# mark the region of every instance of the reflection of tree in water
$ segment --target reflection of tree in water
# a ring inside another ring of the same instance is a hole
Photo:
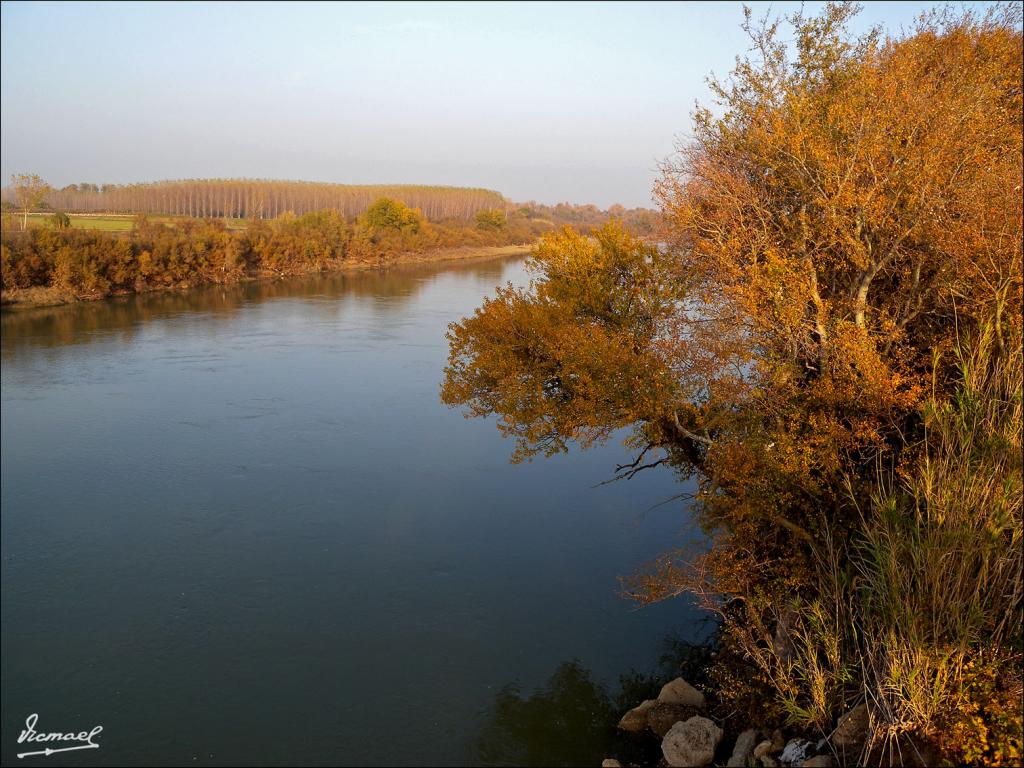
[[[616,726],[623,713],[647,698],[655,698],[662,684],[679,675],[698,685],[706,682],[706,670],[711,658],[712,643],[695,644],[669,636],[657,671],[649,674],[633,672],[620,676],[617,690],[614,694],[604,685],[592,679],[591,672],[575,660],[561,663],[542,688],[525,698],[515,683],[504,686],[498,693],[476,744],[476,761],[482,765],[559,766],[595,766],[611,754],[631,763],[654,764],[660,756],[656,740],[637,739],[617,731]]]
[[[479,739],[477,750],[479,762],[485,765],[560,766],[573,765],[598,765],[604,756],[604,751],[614,735],[614,712],[611,698],[605,688],[591,679],[590,673],[575,660],[561,664],[543,689],[524,699],[515,684],[506,685],[496,696],[490,719]]]

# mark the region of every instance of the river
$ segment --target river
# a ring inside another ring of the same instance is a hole
[[[2,735],[4,764],[12,764],[26,716],[37,713],[39,731],[80,731],[103,725],[99,748],[44,758],[48,765],[474,764],[507,761],[520,745],[500,741],[532,740],[534,753],[584,765],[594,747],[565,729],[501,722],[500,692],[515,684],[525,699],[568,662],[613,689],[619,673],[653,668],[668,636],[696,638],[705,625],[699,612],[682,599],[641,609],[621,597],[619,581],[659,553],[695,540],[680,502],[655,506],[680,491],[670,471],[651,470],[628,482],[599,486],[628,455],[618,443],[515,466],[492,420],[470,420],[439,403],[447,324],[470,312],[500,283],[526,281],[522,259],[414,267],[133,297],[2,315]]]

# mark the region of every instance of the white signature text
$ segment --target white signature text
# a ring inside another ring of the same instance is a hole
[[[41,750],[18,753],[18,758],[37,755],[43,755],[48,756],[55,753],[75,750],[99,748],[99,744],[93,741],[103,730],[103,726],[98,725],[87,731],[63,733],[59,732],[42,732],[35,730],[40,716],[34,713],[26,717],[26,728],[22,731],[17,740],[19,744],[25,743],[58,742],[81,742],[75,746],[63,746],[55,748],[48,748]]]

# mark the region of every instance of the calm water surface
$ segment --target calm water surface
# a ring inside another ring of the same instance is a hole
[[[597,682],[613,683],[623,671],[653,668],[667,634],[693,637],[703,629],[698,612],[680,601],[640,610],[619,596],[619,580],[658,553],[693,536],[677,503],[649,509],[680,490],[669,473],[647,472],[631,482],[597,487],[626,455],[618,444],[523,465],[508,464],[511,447],[490,421],[467,420],[439,403],[447,323],[472,311],[501,282],[526,280],[521,260],[397,270],[141,297],[2,316],[2,758],[11,765],[26,715],[40,714],[39,730],[76,731],[103,724],[100,750],[33,759],[48,764],[461,764],[487,762],[518,745],[494,745],[495,738],[552,738],[528,724],[497,723],[496,695],[512,683],[527,697],[572,659]],[[553,748],[564,760],[587,762],[591,748],[564,732]]]

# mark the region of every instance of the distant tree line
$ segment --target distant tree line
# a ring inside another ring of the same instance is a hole
[[[353,185],[290,181],[256,180],[185,180],[122,185],[82,183],[53,188],[37,175],[17,174],[0,195],[5,210],[21,211],[23,229],[27,224],[27,214],[34,211],[163,215],[179,217],[270,220],[289,212],[297,215],[331,209],[350,219],[362,215],[371,204],[382,199],[395,200],[412,209],[418,209],[428,222],[476,222],[483,228],[499,228],[511,214],[555,226],[569,224],[584,232],[601,226],[610,217],[620,219],[628,229],[645,236],[654,235],[658,219],[656,211],[643,208],[628,209],[617,204],[604,211],[594,205],[523,203],[511,203],[498,192],[476,188],[404,185]]]
[[[657,211],[646,208],[636,208],[628,209],[618,203],[603,211],[593,204],[572,204],[564,202],[553,205],[546,205],[533,201],[517,204],[510,210],[517,215],[533,220],[542,220],[557,226],[569,225],[585,235],[600,228],[611,219],[619,220],[626,229],[644,238],[650,238],[658,235],[661,219]]]
[[[314,182],[236,179],[199,179],[118,185],[89,183],[71,184],[59,189],[49,189],[44,200],[49,208],[72,212],[140,213],[198,217],[271,219],[289,211],[298,215],[331,208],[348,217],[358,216],[373,202],[382,197],[395,199],[410,207],[420,209],[429,220],[470,219],[481,210],[506,207],[506,201],[499,192],[478,188],[402,185],[352,185]],[[3,199],[13,201],[14,190],[5,190]]]

